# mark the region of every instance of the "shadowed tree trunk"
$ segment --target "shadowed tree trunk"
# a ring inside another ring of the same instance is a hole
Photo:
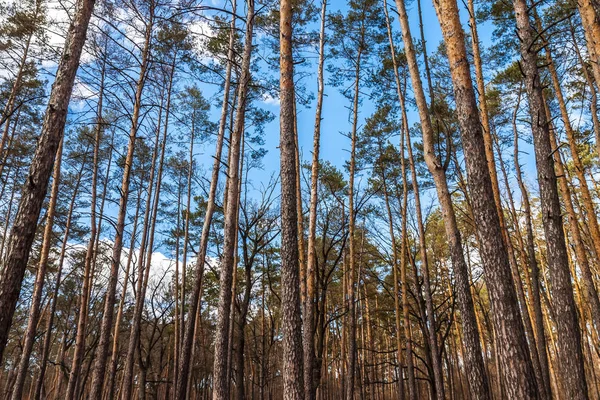
[[[520,101],[520,93],[519,96],[519,101],[516,106],[512,121],[514,140],[514,155],[515,171],[518,183],[521,193],[522,208],[524,209],[526,229],[527,266],[530,270],[530,278],[531,282],[530,291],[530,295],[533,305],[533,322],[535,329],[538,354],[544,386],[548,397],[552,395],[547,347],[543,319],[543,314],[540,291],[539,270],[535,252],[535,244],[531,214],[531,207],[529,199],[529,194],[523,181],[519,158],[518,132],[516,123],[518,110]]]

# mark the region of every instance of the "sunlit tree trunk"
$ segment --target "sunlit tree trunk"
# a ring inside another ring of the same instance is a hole
[[[445,393],[442,366],[441,354],[439,348],[436,327],[436,321],[430,279],[430,271],[422,212],[421,207],[419,187],[418,183],[409,130],[405,128],[406,140],[406,145],[411,175],[415,206],[419,244],[419,252],[421,260],[425,297],[428,337],[429,345],[431,354],[434,383],[437,399],[441,400],[445,399]],[[407,119],[403,117],[405,126],[407,123]]]
[[[145,203],[144,221],[137,265],[137,275],[135,293],[136,294],[135,301],[130,329],[129,338],[123,373],[121,400],[130,400],[132,396],[134,369],[134,360],[140,338],[140,330],[144,301],[144,295],[146,291],[146,284],[145,275],[151,266],[146,263],[146,253],[152,254],[152,249],[148,242],[153,217],[152,208],[152,200],[156,170],[156,161],[158,157],[160,142],[160,137],[162,121],[162,101],[161,99],[154,144],[147,183],[145,182],[147,197]],[[192,119],[192,128],[194,125]]]
[[[203,279],[210,228],[215,209],[215,203],[221,163],[221,157],[229,107],[232,65],[234,54],[233,46],[234,42],[236,4],[235,0],[232,3],[232,17],[230,29],[224,88],[223,101],[215,152],[209,193],[197,257],[196,268],[188,315],[188,321],[191,326],[184,327],[186,332],[182,335],[181,352],[176,348],[176,355],[177,370],[175,382],[176,391],[175,398],[181,400],[185,397],[185,393],[187,386],[187,378],[188,374],[194,335],[193,328],[198,310]],[[182,376],[186,377],[182,383],[178,382]]]

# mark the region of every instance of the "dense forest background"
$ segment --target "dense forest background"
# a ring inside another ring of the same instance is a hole
[[[600,225],[598,220],[600,168],[600,4],[595,0],[410,0],[226,0],[4,0],[0,2],[0,399],[215,399],[473,399],[600,399]]]

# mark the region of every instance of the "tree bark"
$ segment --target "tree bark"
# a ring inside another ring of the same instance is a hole
[[[527,266],[530,270],[530,278],[531,282],[530,293],[533,305],[533,314],[538,354],[544,386],[548,397],[551,398],[552,393],[550,381],[549,363],[545,333],[543,319],[543,312],[541,302],[541,288],[539,278],[540,273],[535,252],[535,243],[533,231],[533,224],[531,214],[531,208],[528,191],[523,181],[519,158],[518,130],[516,125],[517,115],[519,105],[517,104],[512,120],[514,139],[514,155],[515,171],[518,183],[521,193],[521,200],[524,211],[526,228]]]
[[[162,101],[161,101],[155,137],[154,147],[148,176],[147,189],[147,197],[145,203],[144,221],[138,259],[137,279],[135,293],[136,295],[131,324],[128,344],[123,374],[121,400],[130,400],[132,396],[135,357],[138,347],[142,315],[146,289],[146,283],[145,276],[150,267],[146,262],[146,252],[151,256],[152,250],[151,245],[148,243],[151,232],[152,221],[154,217],[152,203],[152,199],[156,167],[156,160],[158,156],[160,144],[160,135],[162,115]]]

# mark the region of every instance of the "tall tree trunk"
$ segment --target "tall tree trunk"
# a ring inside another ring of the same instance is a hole
[[[114,315],[114,307],[123,243],[123,239],[129,194],[130,181],[136,141],[139,125],[139,120],[142,104],[142,95],[145,83],[150,57],[151,40],[154,22],[154,7],[150,7],[150,14],[149,19],[146,23],[139,75],[136,86],[136,90],[128,144],[123,173],[120,192],[120,197],[111,262],[110,273],[104,298],[104,307],[100,330],[100,336],[97,349],[96,359],[93,369],[93,376],[90,391],[90,400],[100,400],[102,396],[110,342]]]
[[[295,94],[294,87],[292,44],[292,2],[288,0],[281,0],[280,5],[280,133],[281,221],[281,289],[283,346],[283,399],[288,400],[304,400],[302,326],[300,300],[299,258],[298,235],[303,233],[298,231],[298,210],[296,202],[297,192],[297,173],[295,156],[294,113]]]
[[[317,79],[318,88],[313,141],[313,149],[311,169],[308,244],[306,279],[306,287],[305,310],[303,322],[304,372],[304,394],[305,400],[315,400],[317,386],[315,384],[315,352],[314,348],[315,316],[317,260],[316,247],[316,239],[318,192],[320,146],[321,125],[324,89],[325,28],[327,0],[322,0],[320,33],[319,40],[319,57]]]
[[[228,166],[228,174],[226,195],[226,202],[223,253],[221,261],[219,298],[219,305],[216,329],[213,376],[213,400],[228,400],[230,391],[227,367],[227,354],[230,325],[231,303],[231,288],[235,263],[235,246],[237,227],[237,218],[239,207],[239,177],[240,150],[244,128],[248,86],[251,78],[250,71],[250,62],[252,50],[252,41],[254,18],[254,0],[247,0],[246,30],[240,80],[237,98],[237,113],[230,143],[230,162]],[[189,348],[191,352],[193,333],[193,325],[188,321],[182,357],[185,357],[186,343],[189,339]],[[184,400],[186,388],[182,384],[184,377],[183,372],[180,368],[177,396],[178,400]],[[294,224],[298,223],[295,219]]]
[[[514,256],[514,247],[507,234],[506,239],[509,254],[513,254],[511,263],[511,267],[513,275],[513,279],[520,307],[529,350],[533,365],[540,398],[548,398],[552,395],[547,390],[546,382],[544,378],[544,374],[542,370],[532,318],[530,311],[528,307],[529,303],[526,297],[523,282],[520,274],[519,267]],[[498,153],[501,171],[507,187],[507,195],[509,204],[513,205],[514,202],[508,181],[508,175],[497,140],[495,140]],[[525,266],[525,272],[526,280],[530,279],[529,273]],[[521,235],[518,231],[516,236]],[[515,230],[519,231],[517,225]]]
[[[69,384],[67,388],[67,396],[69,396],[70,390],[74,390],[77,381],[83,355],[85,348],[85,332],[86,330],[89,299],[93,277],[91,271],[96,255],[94,251],[96,242],[97,230],[97,219],[96,212],[98,169],[100,145],[101,136],[103,132],[103,125],[102,118],[106,58],[103,62],[101,73],[100,86],[97,109],[97,119],[95,131],[95,138],[93,158],[93,166],[91,186],[90,213],[90,236],[86,250],[84,262],[84,274],[82,290],[80,301],[75,349],[71,370],[71,375],[69,379]]]
[[[28,323],[23,344],[23,348],[17,370],[17,375],[12,394],[11,399],[16,400],[20,400],[23,394],[24,385],[28,370],[30,356],[34,345],[36,330],[40,314],[44,283],[52,241],[53,226],[58,194],[58,190],[60,182],[60,173],[63,142],[61,141],[58,149],[54,166],[53,181],[50,199],[47,212],[40,259],[36,276],[28,319]]]
[[[528,350],[527,343],[511,273],[508,254],[495,202],[485,149],[485,145],[471,78],[464,37],[464,32],[460,21],[458,7],[455,0],[439,0],[434,3],[447,48],[447,53],[451,68],[451,74],[456,102],[456,112],[459,122],[468,176],[468,180],[476,228],[481,242],[480,251],[484,266],[486,281],[489,294],[501,363],[503,364],[505,387],[509,398],[536,399],[538,395],[533,366]]]
[[[468,268],[464,258],[462,246],[462,241],[458,227],[446,176],[446,172],[436,154],[434,146],[434,131],[427,110],[427,105],[420,77],[405,6],[403,0],[396,0],[399,14],[409,71],[421,122],[425,160],[429,170],[433,177],[442,211],[446,235],[449,243],[456,280],[456,289],[463,325],[463,343],[465,347],[467,372],[469,376],[469,387],[474,398],[484,400],[490,398],[488,383],[483,360],[473,301],[470,289]],[[403,124],[408,124],[404,99],[400,89],[400,80],[396,72],[396,81],[399,99],[403,110]],[[388,29],[393,62],[396,64],[390,30]]]
[[[19,207],[10,235],[3,273],[0,279],[0,361],[7,342],[8,335],[36,231],[37,223],[46,193],[53,165],[60,142],[62,138],[70,99],[89,23],[95,0],[78,0],[70,26],[44,118],[42,129],[21,196]]]
[[[145,280],[146,271],[150,269],[150,265],[146,263],[146,253],[151,254],[152,250],[148,243],[152,221],[154,217],[152,203],[156,165],[159,151],[162,120],[162,100],[161,98],[153,152],[148,176],[147,189],[147,197],[145,203],[144,222],[138,260],[137,280],[135,292],[136,296],[130,330],[128,345],[123,374],[121,400],[130,400],[132,396],[135,357],[140,337],[140,329],[146,289]]]
[[[556,311],[556,326],[558,337],[558,352],[557,357],[562,373],[562,386],[563,395],[570,399],[588,399],[577,311],[573,295],[570,272],[557,187],[557,180],[551,156],[552,150],[550,139],[549,125],[544,107],[544,101],[537,63],[537,51],[535,47],[533,30],[530,24],[526,0],[513,0],[519,37],[521,41],[521,65],[527,89],[534,142],[540,194],[541,211],[547,245],[548,265],[552,289],[553,306]]]
[[[407,224],[408,202],[408,184],[404,153],[405,145],[405,134],[401,132],[400,136],[401,168],[403,193],[402,198],[402,205],[401,209],[402,215],[401,240],[400,261],[400,275],[402,294],[402,308],[406,353],[406,360],[409,400],[416,400],[418,396],[415,373],[415,368],[413,358],[413,349],[412,330],[410,320],[408,277],[407,274],[407,253],[408,249]]]
[[[122,317],[128,288],[130,272],[133,261],[133,256],[136,245],[138,222],[141,206],[143,201],[142,192],[142,187],[140,186],[138,193],[135,211],[133,217],[131,237],[128,256],[125,269],[125,273],[123,277],[123,283],[113,331],[113,339],[111,353],[111,359],[105,388],[106,392],[105,399],[115,399],[115,390],[118,362],[120,357],[119,350],[119,345]]]
[[[414,159],[412,149],[409,129],[405,129],[407,149],[414,197],[419,241],[419,252],[421,259],[421,265],[423,269],[423,281],[425,296],[428,337],[429,344],[432,360],[432,366],[435,389],[438,400],[445,400],[445,395],[441,355],[438,344],[435,314],[430,279],[429,263],[427,253],[427,248],[420,200],[420,196]],[[408,122],[404,116],[404,126]]]
[[[362,48],[357,52],[353,104],[352,107],[353,119],[351,135],[351,149],[349,173],[348,194],[348,230],[349,234],[348,269],[347,301],[348,319],[348,361],[346,387],[346,400],[354,400],[356,365],[357,352],[356,333],[356,318],[355,289],[356,281],[355,242],[354,238],[355,232],[354,187],[356,160],[356,149],[358,122],[358,115],[360,79],[360,72]]]

